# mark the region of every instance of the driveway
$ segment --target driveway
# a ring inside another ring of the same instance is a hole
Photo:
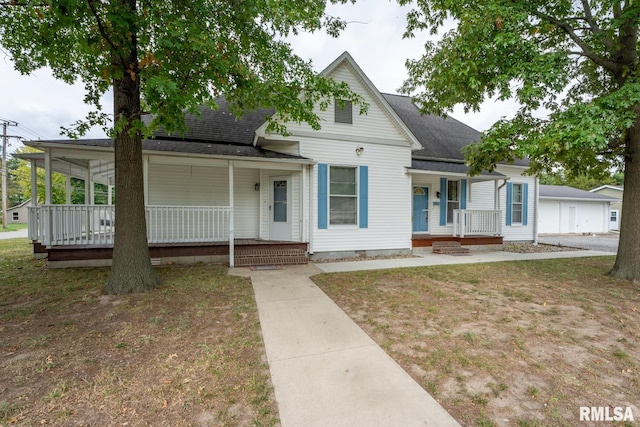
[[[26,238],[28,237],[28,233],[27,229],[23,229],[18,231],[14,231],[0,232],[0,240],[18,238]]]
[[[603,234],[588,235],[574,234],[541,234],[538,239],[539,243],[561,246],[615,253],[617,252],[618,246],[619,234],[615,233],[607,233]]]

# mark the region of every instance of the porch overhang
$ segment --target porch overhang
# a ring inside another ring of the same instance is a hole
[[[407,173],[417,175],[421,175],[448,176],[464,178],[471,178],[475,181],[482,181],[503,180],[508,178],[507,176],[495,171],[492,172],[484,171],[478,175],[473,177],[468,176],[469,167],[462,162],[458,161],[445,161],[421,159],[413,159],[411,167],[407,168]]]
[[[248,145],[239,145],[210,142],[153,139],[155,140],[143,140],[143,154],[156,155],[166,154],[175,157],[192,158],[196,157],[201,158],[227,160],[242,160],[260,162],[303,164],[314,165],[316,161],[305,157],[279,153]],[[113,155],[114,143],[113,139],[91,139],[89,140],[62,140],[40,141],[26,141],[25,145],[44,150],[49,149],[53,151],[54,157],[81,158],[93,158],[92,155]]]

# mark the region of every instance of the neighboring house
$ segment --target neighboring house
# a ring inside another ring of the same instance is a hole
[[[496,171],[469,178],[460,149],[480,139],[480,133],[453,119],[421,115],[409,97],[380,93],[346,51],[322,72],[327,76],[347,83],[370,104],[366,115],[358,115],[349,102],[333,104],[333,108],[318,113],[322,120],[322,130],[315,131],[305,124],[287,123],[288,137],[266,131],[265,118],[274,111],[249,112],[237,121],[228,110],[225,99],[220,99],[218,111],[203,109],[201,120],[187,116],[188,132],[181,138],[158,132],[153,140],[143,140],[144,187],[151,257],[183,263],[225,257],[234,265],[303,261],[307,253],[317,258],[410,253],[415,247],[428,246],[435,240],[456,240],[466,244],[500,244],[504,241],[535,241],[537,178],[524,175],[528,163],[522,161],[512,165],[498,165]],[[113,206],[46,205],[32,208],[31,237],[39,250],[48,252],[49,261],[73,261],[99,257],[108,263],[114,233]],[[36,166],[86,180],[89,193],[93,183],[114,184],[113,140],[84,140],[34,141],[26,143],[44,152],[20,156]],[[290,261],[281,257],[291,252]]]
[[[610,205],[619,199],[567,186],[540,185],[539,196],[539,233],[604,233],[609,231]]]
[[[617,232],[620,228],[622,209],[623,187],[617,186],[608,185],[604,185],[599,187],[589,190],[590,192],[616,198],[618,201],[611,203],[610,212],[609,229]]]
[[[26,224],[28,221],[28,207],[30,200],[26,201],[13,207],[7,209],[7,215],[6,224]]]

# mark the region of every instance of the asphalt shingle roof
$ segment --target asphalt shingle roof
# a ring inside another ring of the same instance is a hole
[[[548,185],[540,185],[539,190],[539,198],[560,199],[576,199],[583,200],[606,201],[619,201],[619,199],[583,190],[568,186]]]

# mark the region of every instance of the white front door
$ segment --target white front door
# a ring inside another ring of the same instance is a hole
[[[269,240],[290,241],[292,232],[291,207],[290,198],[291,200],[291,176],[279,176],[275,177],[270,177],[270,188],[269,217]]]

